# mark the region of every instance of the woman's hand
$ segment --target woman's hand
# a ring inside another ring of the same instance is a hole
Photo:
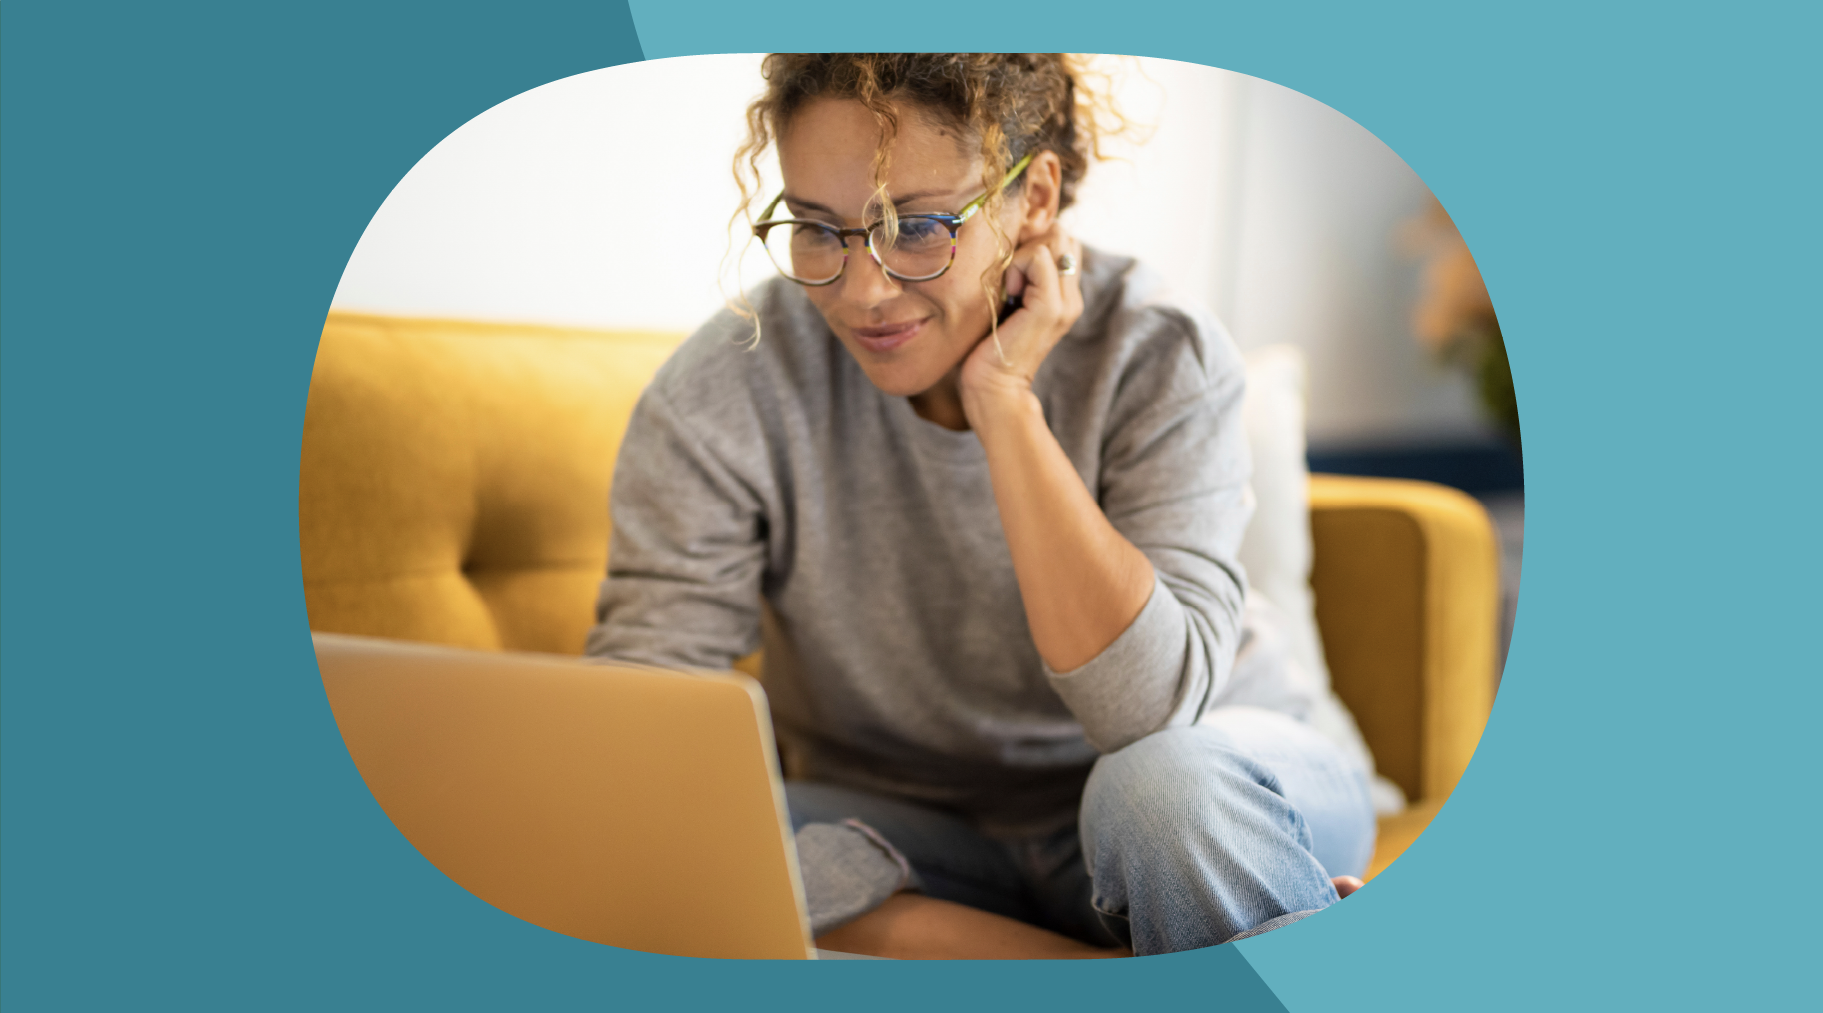
[[[1022,298],[1022,306],[998,326],[998,347],[992,330],[975,348],[963,363],[960,380],[963,407],[972,425],[978,426],[992,406],[1020,399],[1030,392],[1032,380],[1048,354],[1081,316],[1083,305],[1079,272],[1065,275],[1057,268],[1057,259],[1066,253],[1081,264],[1081,244],[1055,225],[1047,232],[1017,249],[1005,278],[1006,294]]]

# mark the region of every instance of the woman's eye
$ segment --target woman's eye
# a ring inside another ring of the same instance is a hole
[[[835,235],[827,230],[819,227],[806,225],[793,226],[792,245],[803,247],[830,246],[837,245],[837,240]]]
[[[931,219],[901,219],[900,228],[901,242],[915,244],[932,243],[940,240],[947,241],[948,235],[947,229],[938,221]]]

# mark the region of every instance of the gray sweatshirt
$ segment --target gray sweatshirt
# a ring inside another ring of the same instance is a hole
[[[1033,386],[1051,430],[1112,524],[1150,559],[1157,574],[1150,599],[1134,622],[1097,657],[1069,673],[1049,671],[1033,645],[992,491],[985,453],[975,433],[946,431],[873,386],[796,284],[776,278],[753,293],[764,337],[748,351],[753,325],[728,311],[709,321],[664,365],[637,405],[619,454],[613,485],[611,557],[588,654],[662,665],[722,669],[764,643],[764,681],[789,773],[951,808],[998,835],[1032,834],[1068,824],[1091,762],[1152,732],[1190,722],[1226,697],[1243,631],[1245,580],[1235,556],[1251,512],[1248,452],[1240,415],[1245,372],[1238,352],[1211,315],[1167,299],[1157,278],[1127,259],[1090,251],[1083,256],[1085,313],[1040,367]],[[1296,712],[1311,702],[1278,686],[1267,665],[1249,700]]]

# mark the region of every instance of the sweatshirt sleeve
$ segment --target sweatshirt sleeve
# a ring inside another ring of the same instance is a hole
[[[639,400],[622,442],[611,485],[609,567],[598,598],[597,623],[587,639],[587,655],[665,666],[725,669],[758,646],[760,635],[760,586],[766,563],[766,523],[761,497],[750,482],[727,467],[693,431],[655,382]]]
[[[1241,412],[1245,368],[1232,346],[1218,330],[1193,347],[1199,354],[1177,360],[1174,377],[1162,384],[1136,383],[1118,400],[1111,421],[1122,417],[1119,400],[1147,399],[1176,386],[1175,396],[1124,414],[1128,420],[1109,422],[1097,497],[1110,523],[1147,556],[1156,572],[1151,597],[1130,626],[1094,659],[1067,673],[1045,670],[1053,686],[1083,726],[1090,743],[1104,753],[1116,751],[1153,732],[1194,722],[1228,678],[1242,634],[1245,577],[1236,555],[1252,509],[1249,459]]]

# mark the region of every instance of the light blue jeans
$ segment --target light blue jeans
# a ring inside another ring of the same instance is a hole
[[[1099,946],[1125,945],[1141,955],[1213,946],[1258,929],[1276,928],[1337,901],[1330,876],[1362,874],[1371,856],[1376,826],[1364,772],[1325,739],[1293,719],[1254,707],[1215,710],[1204,725],[1168,729],[1098,759],[1084,789],[1077,825],[1050,834],[1011,841],[989,838],[959,816],[898,799],[821,783],[792,782],[785,785],[815,932],[822,933],[866,912],[902,887],[1026,921]]]

